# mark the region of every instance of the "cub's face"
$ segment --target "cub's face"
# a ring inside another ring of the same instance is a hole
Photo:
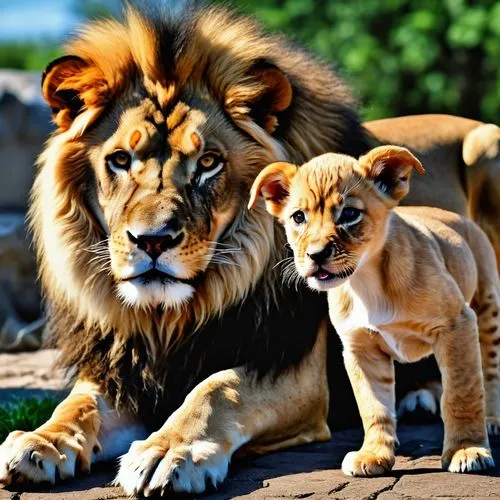
[[[288,199],[283,208],[282,219],[289,243],[293,249],[295,266],[299,275],[305,279],[310,287],[319,290],[324,290],[342,283],[355,271],[361,259],[368,254],[373,243],[383,237],[384,230],[389,212],[388,208],[373,189],[373,184],[366,180],[356,169],[356,162],[353,158],[337,155],[328,155],[301,167],[291,181]]]
[[[352,157],[330,153],[317,157],[301,167],[285,163],[270,164],[257,178],[252,189],[251,206],[260,193],[264,197],[268,211],[279,218],[285,228],[289,244],[293,251],[296,270],[312,289],[325,290],[342,284],[383,244],[390,211],[407,192],[410,172],[413,167],[422,169],[418,160],[405,149],[386,146],[376,149],[358,161]]]

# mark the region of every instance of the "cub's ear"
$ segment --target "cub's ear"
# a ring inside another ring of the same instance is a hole
[[[226,99],[229,114],[238,122],[244,126],[244,122],[250,119],[271,135],[279,125],[279,114],[291,106],[293,94],[292,84],[284,72],[274,65],[265,61],[257,61],[246,74],[247,82],[229,90]]]
[[[395,146],[381,146],[374,149],[359,159],[359,164],[364,176],[372,179],[379,191],[396,202],[398,202],[409,192],[409,180],[412,170],[416,169],[419,174],[423,175],[425,171],[420,161],[406,148]]]
[[[284,162],[276,162],[269,165],[261,171],[255,180],[251,189],[250,200],[247,208],[252,209],[255,205],[259,196],[262,195],[265,201],[267,211],[274,216],[279,218],[289,194],[289,189],[291,181],[297,172],[298,168],[296,165]]]
[[[42,77],[42,94],[52,110],[53,119],[60,129],[65,130],[70,128],[77,116],[89,110],[83,128],[91,124],[97,117],[110,99],[110,90],[102,72],[95,66],[76,56],[68,55],[59,58],[51,62],[47,67]]]

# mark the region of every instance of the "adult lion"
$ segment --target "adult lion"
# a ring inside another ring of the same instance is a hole
[[[129,7],[124,23],[109,20],[92,24],[67,46],[67,55],[50,63],[43,77],[43,92],[58,127],[41,156],[30,213],[35,238],[43,288],[47,297],[53,337],[62,351],[63,365],[76,368],[77,380],[72,392],[58,407],[49,421],[33,432],[12,432],[0,450],[0,479],[5,483],[28,480],[37,482],[72,477],[78,468],[88,472],[93,461],[123,455],[117,481],[128,494],[157,492],[168,487],[185,492],[202,492],[207,481],[216,484],[225,478],[232,453],[241,447],[260,452],[330,437],[327,424],[328,398],[325,359],[325,306],[323,298],[281,281],[276,265],[285,255],[283,234],[261,207],[250,215],[245,208],[252,179],[269,162],[284,158],[301,162],[330,149],[358,156],[369,145],[357,117],[352,96],[331,69],[280,37],[265,35],[254,21],[218,7],[160,16],[145,15]]]
[[[30,213],[53,338],[62,351],[62,364],[75,369],[77,381],[70,395],[60,404],[49,421],[33,432],[12,432],[0,449],[0,482],[49,481],[73,476],[78,469],[88,471],[93,461],[114,458],[124,453],[117,480],[128,494],[161,491],[168,487],[180,492],[200,492],[225,478],[231,455],[238,449],[263,452],[314,440],[327,440],[330,434],[326,420],[329,399],[326,371],[326,305],[324,299],[281,279],[279,261],[286,256],[284,235],[261,207],[249,214],[245,208],[251,183],[265,164],[281,159],[300,162],[330,150],[359,156],[375,143],[360,124],[352,95],[331,69],[281,37],[266,35],[254,21],[217,6],[208,9],[146,15],[130,8],[123,23],[108,20],[91,25],[69,44],[66,55],[47,66],[42,87],[58,127],[41,157]],[[342,362],[330,364],[342,378]],[[435,192],[431,204],[444,203]]]

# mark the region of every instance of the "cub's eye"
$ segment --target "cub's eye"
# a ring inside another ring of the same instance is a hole
[[[304,212],[299,210],[300,211],[296,211],[292,216],[293,219],[295,223],[300,225],[300,224],[304,223],[306,218]]]
[[[351,225],[360,221],[362,216],[362,211],[354,207],[344,207],[337,221],[338,224],[343,225]]]
[[[111,154],[106,157],[106,161],[111,168],[117,170],[128,170],[131,165],[131,158],[130,154],[125,151],[121,150],[117,150]]]
[[[222,157],[218,154],[214,152],[207,152],[201,156],[198,160],[197,165],[200,169],[208,170],[216,167],[222,163]]]

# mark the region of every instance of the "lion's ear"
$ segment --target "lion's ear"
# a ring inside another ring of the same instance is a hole
[[[110,98],[110,90],[102,72],[95,66],[76,56],[68,55],[59,58],[51,62],[47,67],[42,77],[42,94],[52,110],[54,122],[63,130],[69,129],[77,116],[89,110],[89,115],[85,121],[85,127],[96,119]]]
[[[279,124],[279,114],[288,109],[292,101],[293,93],[292,84],[284,72],[274,65],[266,62],[260,61],[252,66],[247,75],[248,83],[228,90],[226,97],[226,105],[229,104],[228,110],[235,120],[250,119],[264,129],[267,133],[272,134]]]
[[[298,169],[296,165],[284,162],[276,162],[269,165],[261,171],[255,180],[251,189],[250,200],[247,208],[252,209],[255,205],[259,196],[263,197],[265,201],[267,211],[274,216],[279,218],[289,195],[290,184]]]
[[[389,145],[375,148],[359,159],[359,164],[364,176],[372,179],[380,192],[397,203],[409,192],[409,179],[414,168],[419,174],[423,175],[425,171],[421,163],[408,149],[402,147]]]

